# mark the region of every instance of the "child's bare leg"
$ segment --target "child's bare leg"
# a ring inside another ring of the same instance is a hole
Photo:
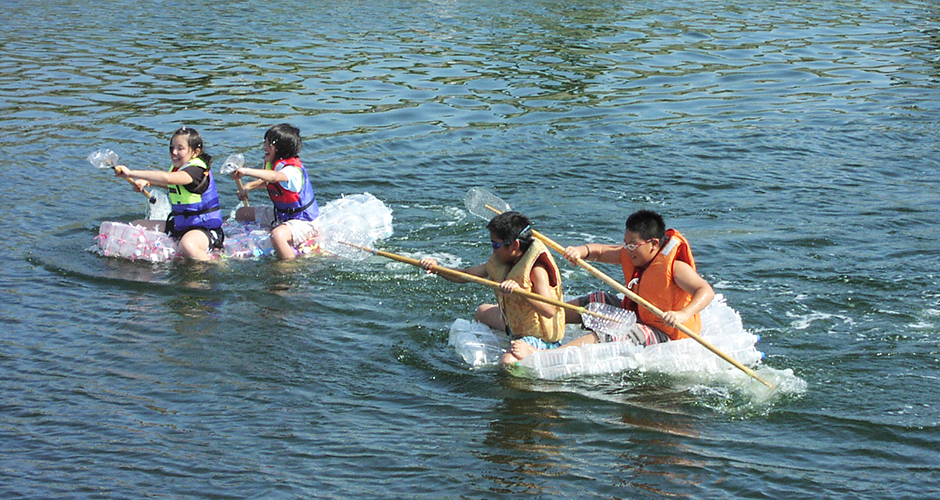
[[[475,312],[474,319],[486,325],[495,330],[502,332],[506,332],[506,326],[499,308],[497,304],[481,304]]]
[[[565,319],[565,324],[582,324],[582,318],[581,314],[575,311],[568,309],[564,309]],[[577,299],[567,301],[567,303],[581,307],[583,307],[579,304]]]
[[[292,234],[290,228],[287,224],[282,224],[272,229],[270,239],[276,254],[280,259],[287,260],[294,259],[296,255],[291,245],[292,241]]]
[[[579,347],[583,345],[590,344],[594,344],[599,342],[598,336],[593,332],[591,332],[575,339],[561,347]]]
[[[196,261],[206,261],[211,259],[208,254],[209,238],[202,230],[195,229],[186,232],[179,241],[178,247],[182,255],[187,258]]]
[[[509,352],[505,353],[501,359],[501,362],[506,365],[515,363],[538,350],[528,343],[520,339],[516,339],[511,342],[511,348]]]

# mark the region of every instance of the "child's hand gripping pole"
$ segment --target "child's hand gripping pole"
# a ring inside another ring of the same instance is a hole
[[[91,153],[87,158],[91,164],[100,169],[108,168],[113,169],[117,174],[117,163],[119,159],[118,155],[114,151],[107,149],[101,149]],[[135,190],[140,192],[147,197],[151,204],[157,203],[156,197],[144,189],[139,187],[134,180],[129,177],[124,178],[133,186]]]
[[[494,215],[512,209],[507,203],[494,194],[479,188],[472,188],[465,198],[465,205],[472,214],[482,218],[488,220]],[[621,293],[659,317],[663,318],[664,312],[623,285],[601,271],[579,258],[577,264]],[[752,370],[731,357],[685,326],[680,324],[677,328],[704,347],[757,381],[771,389],[771,394],[778,388],[759,376]],[[565,251],[562,246],[535,230],[532,234],[550,248],[561,254]]]
[[[229,175],[236,171],[238,169],[244,166],[245,160],[243,154],[237,154],[233,155],[230,155],[225,161],[220,168],[220,174],[224,176]],[[246,208],[249,204],[246,193],[241,178],[237,178],[235,179],[238,190],[239,197],[244,196],[243,203]]]
[[[593,316],[602,319],[593,324],[604,333],[609,333],[613,335],[619,335],[630,328],[633,324],[626,325],[622,324],[622,318],[612,316],[593,311],[589,309],[550,298],[531,292],[516,288],[511,292],[533,300],[578,312],[583,316]],[[438,266],[433,266],[429,269],[438,274],[448,275],[496,289],[500,289],[500,283],[449,268]],[[341,241],[339,243],[354,247],[367,252],[411,265],[423,268],[419,260],[396,254],[375,249],[349,242]]]

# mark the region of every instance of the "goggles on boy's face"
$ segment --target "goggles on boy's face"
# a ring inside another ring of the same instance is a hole
[[[623,242],[622,246],[629,251],[634,251],[644,244],[651,242],[654,238],[651,238],[638,243],[629,243]]]
[[[509,240],[499,243],[495,242],[491,240],[492,249],[496,250],[504,246],[508,246],[514,241],[518,239],[522,235],[531,229],[531,225],[527,225],[526,227],[522,229],[519,233],[517,233],[515,237]]]

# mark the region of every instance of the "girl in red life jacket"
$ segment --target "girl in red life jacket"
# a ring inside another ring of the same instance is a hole
[[[297,257],[294,248],[317,235],[314,221],[319,214],[319,210],[314,191],[306,170],[298,158],[302,145],[299,129],[289,124],[279,124],[269,129],[265,134],[263,146],[265,163],[263,169],[239,168],[230,175],[235,180],[247,175],[258,179],[244,185],[238,196],[242,200],[246,199],[249,190],[265,187],[274,205],[273,229],[271,231],[271,241],[277,256],[282,259],[288,260]]]

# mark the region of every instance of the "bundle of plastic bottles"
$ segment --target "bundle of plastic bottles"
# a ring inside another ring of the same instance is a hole
[[[223,231],[225,235],[224,246],[222,250],[222,257],[227,258],[244,259],[255,258],[273,254],[273,247],[270,240],[270,232],[264,229],[257,222],[237,222],[232,219],[223,223]]]
[[[392,211],[380,200],[367,192],[343,197],[329,202],[320,208],[320,213],[315,221],[316,236],[296,246],[295,250],[300,254],[309,255],[322,253],[322,243],[339,239],[354,239],[350,236],[359,233],[371,241],[387,238],[392,235]],[[240,222],[230,219],[223,226],[225,237],[223,256],[227,258],[250,258],[273,255],[274,251],[270,239],[270,231],[257,221]],[[330,246],[341,251],[346,247],[335,245]],[[348,249],[352,254],[359,254],[360,250]]]
[[[320,208],[320,213],[316,220],[321,238],[329,239],[333,233],[357,231],[364,234],[372,241],[383,239],[393,235],[392,220],[392,211],[380,200],[367,192],[343,197],[329,202]]]
[[[627,341],[603,343],[538,351],[524,358],[520,363],[527,373],[541,379],[557,379],[575,376],[608,374],[631,370],[651,371],[674,374],[686,372],[718,372],[735,368],[691,338],[647,346],[640,346]],[[760,337],[745,331],[739,315],[725,303],[723,296],[717,295],[701,313],[703,326],[701,337],[723,352],[745,365],[753,365],[760,361],[764,355],[754,347]],[[497,367],[500,358],[509,348],[509,337],[478,323],[459,319],[451,325],[449,341],[461,359],[474,369],[491,369]],[[579,330],[575,335],[587,333]],[[565,341],[573,340],[571,334]]]
[[[148,229],[138,225],[107,221],[102,223],[96,238],[99,250],[102,255],[110,257],[120,257],[132,260],[143,260],[153,262],[164,262],[173,259],[177,253],[177,246],[175,241],[164,233]]]

